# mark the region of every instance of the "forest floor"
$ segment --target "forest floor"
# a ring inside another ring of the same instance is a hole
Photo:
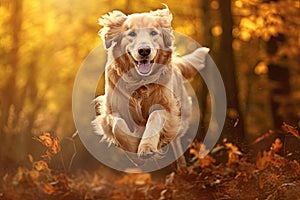
[[[209,200],[241,199],[294,200],[300,199],[300,167],[299,160],[289,160],[278,154],[283,145],[280,139],[276,139],[270,148],[260,153],[257,157],[255,161],[251,161],[233,144],[225,141],[222,145],[218,145],[209,155],[203,154],[206,148],[200,143],[196,143],[191,146],[189,152],[193,159],[189,166],[183,169],[174,171],[164,176],[157,177],[150,173],[122,173],[114,171],[106,171],[101,169],[90,172],[81,170],[76,173],[65,173],[59,170],[50,169],[45,158],[49,159],[60,150],[57,139],[46,133],[34,139],[43,143],[47,148],[46,154],[43,155],[44,159],[37,161],[33,161],[32,157],[28,157],[32,164],[32,168],[20,167],[14,172],[5,174],[1,177],[0,184],[0,199],[9,200],[38,200],[42,199],[47,200],[75,200],[79,199],[86,200],[95,200],[106,199],[121,200],[125,199],[142,200],[165,200],[169,199],[192,200]],[[291,127],[286,124],[285,131],[291,133],[298,138],[299,133]],[[220,162],[220,155],[227,158]],[[263,140],[262,136],[259,140]]]

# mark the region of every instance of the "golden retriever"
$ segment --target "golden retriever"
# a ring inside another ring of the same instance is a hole
[[[119,11],[113,11],[103,16],[99,19],[99,23],[104,27],[99,32],[102,39],[108,55],[105,71],[105,94],[95,99],[96,119],[92,122],[96,132],[112,143],[129,153],[131,159],[137,164],[142,164],[143,160],[160,151],[163,146],[171,142],[177,159],[183,154],[181,146],[177,139],[187,131],[191,112],[191,103],[184,86],[184,81],[193,77],[199,69],[204,68],[205,58],[209,50],[208,48],[199,48],[190,54],[182,57],[174,57],[174,37],[171,25],[172,15],[167,7],[164,9],[143,13],[138,13],[127,15]],[[186,162],[181,158],[181,166]]]

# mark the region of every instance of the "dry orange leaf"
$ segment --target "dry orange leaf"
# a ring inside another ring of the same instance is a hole
[[[28,154],[28,158],[30,163],[33,163],[34,161],[33,156],[30,154]]]
[[[266,169],[269,165],[271,161],[272,157],[272,156],[269,152],[265,151],[264,150],[262,154],[260,151],[256,160],[256,167],[260,170]]]
[[[274,131],[270,130],[269,131],[256,139],[254,140],[256,141],[252,142],[252,145],[256,144],[269,137],[274,134]]]
[[[283,122],[282,128],[286,133],[290,133],[299,139],[300,139],[300,136],[298,130],[292,126],[287,124],[288,123]]]
[[[56,155],[61,149],[58,138],[47,132],[44,132],[42,135],[38,136],[34,136],[33,139],[38,141],[42,143],[43,145],[47,147],[47,149],[44,155],[40,156],[43,158],[48,158],[46,159],[51,160],[52,155]]]
[[[207,150],[205,145],[203,143],[199,142],[200,143],[193,143],[190,147],[190,151],[189,149],[190,154],[194,155],[197,158],[204,158],[207,154],[208,156],[209,150]]]
[[[41,155],[42,158],[45,158],[49,160],[50,162],[52,155],[49,151],[49,149],[47,149],[45,153],[46,154]]]
[[[40,142],[45,146],[49,148],[50,147],[51,147],[53,142],[52,139],[51,134],[47,132],[44,132],[42,135],[36,136],[32,138]]]
[[[263,151],[263,153],[262,155],[260,151],[256,160],[256,165],[259,170],[262,170],[268,167],[271,162],[274,164],[278,164],[274,159],[274,157],[275,153],[279,151],[282,147],[283,145],[280,139],[278,138],[276,138],[272,145],[270,149],[270,151]]]
[[[229,149],[228,154],[228,160],[227,165],[229,165],[233,163],[235,163],[239,161],[239,155],[243,155],[239,150],[237,146],[236,146],[231,143],[225,143],[225,146]]]
[[[48,169],[48,164],[44,161],[41,160],[39,161],[34,162],[33,166],[35,170],[40,171],[44,170],[48,170],[49,168]]]
[[[275,153],[276,152],[277,152],[281,149],[283,145],[280,139],[278,138],[277,137],[272,145],[271,150],[271,151]]]
[[[200,159],[199,157],[199,164],[201,168],[204,168],[209,166],[216,162],[216,161],[212,156],[208,155],[204,156],[206,157]]]
[[[191,146],[190,151],[189,149],[190,154],[194,155],[197,160],[200,167],[203,168],[210,166],[211,164],[216,162],[216,160],[212,157],[209,154],[208,156],[209,150],[207,150],[205,145],[202,143],[196,143],[198,144],[193,143]]]
[[[46,194],[50,195],[54,193],[55,191],[55,187],[54,189],[53,185],[49,184],[47,184],[43,185],[42,189],[43,187],[43,192]]]
[[[138,186],[147,185],[147,184],[151,184],[152,180],[151,179],[151,174],[149,173],[142,173],[138,174],[128,174],[124,176],[115,183],[118,185],[122,185],[122,184],[126,185],[130,184],[134,184]]]
[[[57,137],[54,137],[52,140],[52,146],[50,148],[52,154],[57,154],[61,149],[59,143],[59,141]]]
[[[20,167],[19,167],[17,172],[15,176],[14,176],[12,181],[13,185],[18,185],[24,178],[24,173],[25,175],[28,171],[27,169]]]

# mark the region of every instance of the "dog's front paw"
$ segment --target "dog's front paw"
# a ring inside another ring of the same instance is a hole
[[[138,156],[143,159],[147,159],[151,157],[158,151],[156,147],[152,144],[146,143],[142,143],[139,145],[138,152]]]
[[[123,128],[127,126],[126,123],[123,118],[118,117],[118,115],[108,114],[106,119],[108,124],[114,129],[117,126],[122,129]]]
[[[105,96],[103,95],[96,97],[93,101],[95,108],[96,115],[100,115],[105,113],[104,103],[105,101]]]

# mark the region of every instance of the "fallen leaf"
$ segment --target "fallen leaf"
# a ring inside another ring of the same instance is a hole
[[[41,161],[37,161],[33,163],[33,165],[34,169],[38,171],[49,170],[48,165],[45,161],[39,160]]]
[[[36,136],[35,136],[32,138],[40,142],[45,146],[47,147],[51,147],[53,142],[52,139],[51,134],[47,132],[46,132],[42,133],[42,135]]]
[[[59,141],[57,137],[55,137],[51,140],[53,141],[51,148],[50,146],[51,153],[55,155],[56,154],[59,152],[60,152],[61,148],[60,149]]]
[[[34,136],[33,139],[38,141],[42,143],[43,145],[47,147],[46,153],[41,156],[41,157],[46,159],[51,160],[52,155],[56,155],[57,153],[61,151],[61,148],[59,144],[59,140],[58,137],[54,136],[47,132],[44,132],[42,135],[38,136]]]
[[[271,149],[272,153],[276,153],[277,152],[281,149],[283,145],[280,139],[278,138],[277,137],[272,145]]]
[[[228,154],[228,160],[227,165],[229,165],[233,163],[235,163],[239,161],[239,156],[242,155],[244,155],[237,149],[239,148],[231,143],[225,143],[225,146],[229,149]]]
[[[27,169],[20,167],[19,167],[17,172],[13,178],[12,183],[14,184],[12,185],[17,185],[22,181],[23,181],[25,175],[28,171]]]
[[[199,164],[201,168],[204,168],[209,166],[216,162],[216,161],[212,156],[208,155],[207,155],[203,158],[199,159]]]
[[[259,152],[257,157],[256,160],[256,167],[260,170],[266,169],[269,165],[272,158],[272,157],[269,152],[265,151],[262,152],[264,153]]]
[[[50,162],[52,155],[49,151],[48,148],[45,153],[46,154],[41,155],[42,158],[45,158],[49,160]]]
[[[138,174],[136,178],[134,183],[136,183],[134,184],[140,186],[144,185],[151,184],[151,174],[147,173],[141,173],[143,174]]]
[[[28,154],[28,158],[30,163],[33,163],[34,160],[32,155],[30,154]]]
[[[274,131],[270,130],[269,131],[256,139],[251,143],[252,145],[256,144],[269,137],[274,134]]]
[[[55,191],[54,187],[52,186],[54,185],[48,184],[44,184],[42,188],[44,193],[50,195],[54,193]]]
[[[290,133],[296,137],[296,138],[300,139],[300,136],[298,130],[292,126],[287,124],[288,123],[283,122],[282,128],[286,133]]]
[[[198,160],[198,163],[195,164],[199,164],[200,167],[203,168],[210,166],[211,164],[215,162],[215,159],[209,155],[208,156],[209,150],[208,151],[203,143],[196,143],[198,144],[193,143],[191,146],[189,151],[190,153],[191,154],[195,156],[194,160]]]

